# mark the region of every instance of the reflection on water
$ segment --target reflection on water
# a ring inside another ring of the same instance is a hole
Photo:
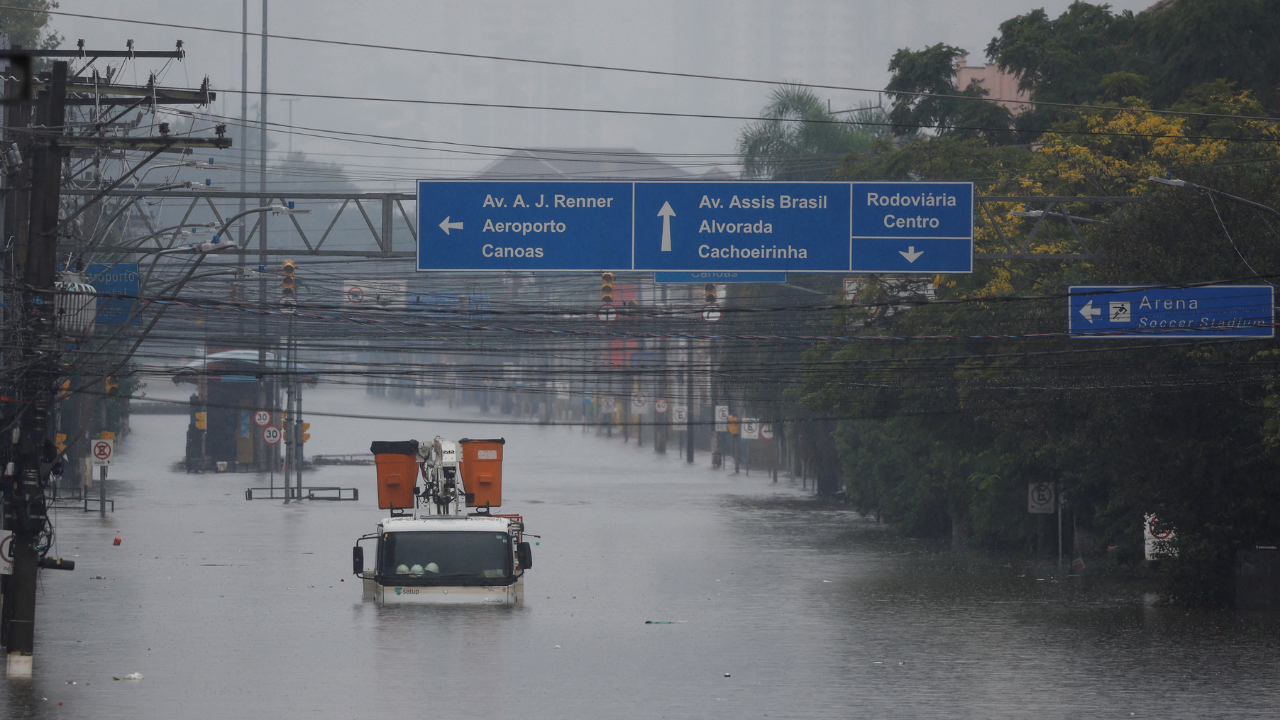
[[[1054,579],[1056,570],[1010,559],[954,558],[926,544],[897,538],[841,507],[815,503],[790,483],[687,466],[681,459],[568,428],[415,426],[392,422],[314,420],[310,452],[362,452],[373,439],[506,435],[506,510],[522,513],[540,540],[523,607],[377,606],[360,601],[360,585],[348,576],[351,544],[381,517],[372,502],[290,504],[243,500],[243,487],[260,482],[246,475],[187,475],[170,471],[185,429],[164,416],[139,416],[112,472],[117,512],[105,520],[64,509],[58,517],[58,554],[78,560],[74,573],[49,573],[42,583],[35,682],[0,684],[0,713],[5,717],[357,717],[401,713],[462,717],[501,710],[532,718],[671,717],[1269,717],[1277,704],[1276,618],[1155,608],[1143,600],[1147,587],[1102,579]],[[366,399],[362,391],[309,392],[311,410],[406,414],[405,406]],[[358,486],[364,499],[375,497],[371,468],[330,467],[308,475],[307,484]],[[113,680],[133,671],[145,675],[141,681]]]

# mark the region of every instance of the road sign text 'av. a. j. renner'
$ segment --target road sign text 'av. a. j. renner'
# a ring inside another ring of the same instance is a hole
[[[487,272],[494,271],[621,271],[701,273],[714,272],[969,273],[973,262],[973,183],[817,182],[430,181],[418,182],[419,271]]]
[[[1185,339],[1216,338],[1274,338],[1274,288],[1269,285],[1218,285],[1184,288],[1107,285],[1069,287],[1069,330],[1072,337]]]

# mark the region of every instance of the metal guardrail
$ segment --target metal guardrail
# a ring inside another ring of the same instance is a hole
[[[245,492],[245,500],[266,499],[299,500],[358,501],[358,488],[345,488],[334,486],[314,486],[312,487],[302,487],[300,493],[298,488],[286,488],[267,487],[247,488]]]

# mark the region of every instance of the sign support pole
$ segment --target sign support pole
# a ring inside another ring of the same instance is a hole
[[[686,353],[685,372],[686,398],[686,463],[692,465],[694,462],[695,439],[693,377],[692,366],[693,352],[692,339],[687,337],[685,341]]]
[[[1063,499],[1059,496],[1057,500],[1057,564],[1060,569],[1062,565],[1063,536],[1062,531],[1062,513]]]

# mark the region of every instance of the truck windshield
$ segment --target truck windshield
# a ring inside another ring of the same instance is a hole
[[[513,580],[513,558],[510,536],[504,533],[486,532],[395,532],[385,534],[382,543],[379,573],[384,584],[409,585],[501,585]]]

